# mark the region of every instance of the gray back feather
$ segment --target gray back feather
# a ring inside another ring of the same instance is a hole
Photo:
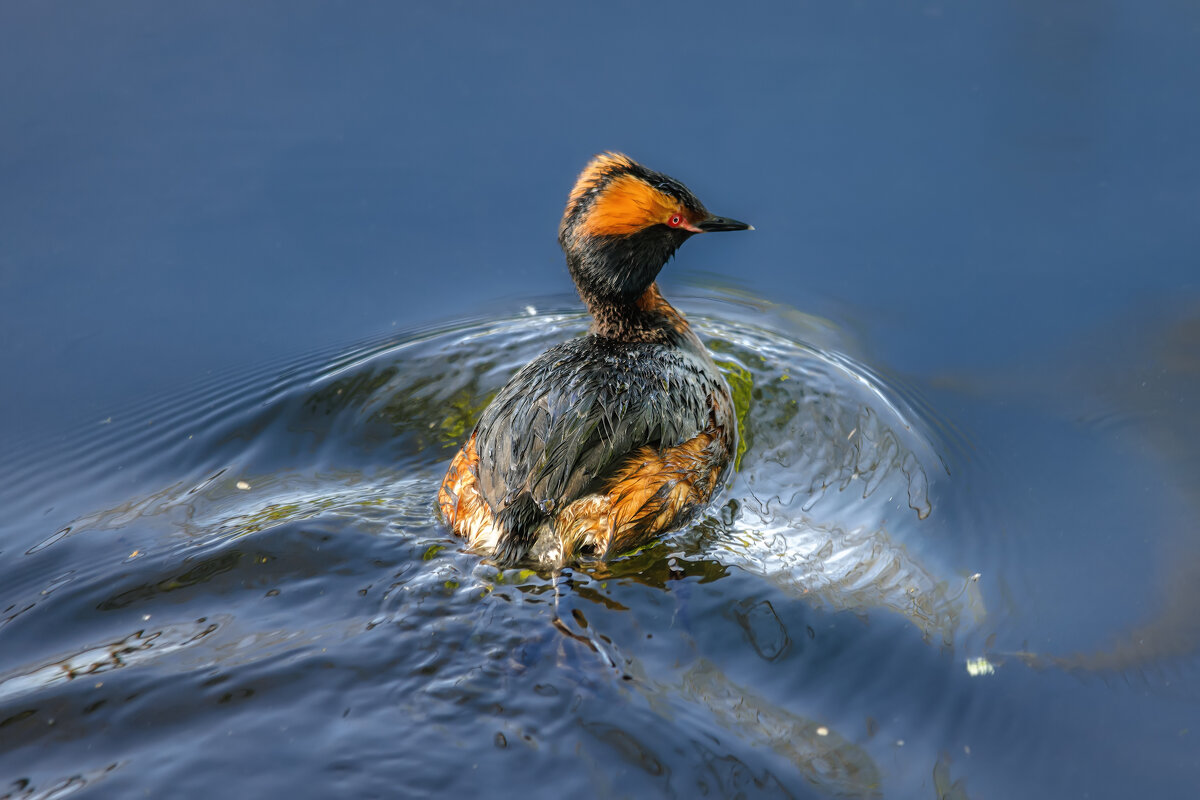
[[[486,409],[475,430],[480,488],[494,511],[499,512],[527,491],[542,512],[551,513],[597,488],[635,450],[648,444],[657,448],[674,447],[700,434],[708,425],[713,401],[726,395],[723,379],[707,357],[686,347],[616,341],[588,335],[553,347],[517,373]],[[732,425],[728,403],[717,401],[718,424]]]

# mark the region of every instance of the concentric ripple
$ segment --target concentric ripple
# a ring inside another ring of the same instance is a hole
[[[0,589],[0,742],[16,754],[47,736],[44,718],[90,732],[94,713],[151,720],[152,741],[112,739],[78,770],[100,770],[111,792],[142,786],[128,754],[153,752],[157,780],[203,785],[180,751],[162,752],[176,731],[236,730],[253,737],[295,699],[370,709],[364,731],[395,730],[394,717],[425,720],[457,741],[477,724],[487,725],[486,748],[536,748],[571,740],[596,781],[613,755],[651,787],[734,793],[791,786],[789,774],[834,795],[874,796],[881,778],[877,756],[854,731],[815,720],[806,704],[786,708],[768,693],[761,696],[698,642],[720,630],[741,639],[754,662],[777,664],[797,653],[796,616],[819,608],[902,618],[909,638],[947,644],[982,612],[969,565],[946,563],[928,543],[948,534],[937,508],[957,444],[914,394],[866,367],[833,325],[750,298],[709,293],[680,302],[728,378],[737,406],[740,441],[731,480],[698,523],[606,565],[552,574],[497,569],[462,548],[435,515],[434,497],[445,466],[487,403],[513,372],[548,346],[585,330],[588,321],[564,299],[505,319],[476,320],[319,354],[269,369],[231,374],[180,396],[153,399],[76,430],[72,447],[47,448],[3,477],[22,513],[4,543],[11,568]],[[412,730],[389,748],[347,730],[337,745],[310,739],[306,748],[397,765],[416,785],[443,786],[447,765],[413,758],[429,728]],[[642,733],[672,729],[675,717],[700,718],[702,727],[731,736],[719,747],[708,734],[666,751]],[[68,766],[46,762],[28,786],[52,786]],[[75,475],[75,491],[46,477],[60,472]],[[178,714],[157,714],[159,697],[171,697]],[[309,680],[319,664],[334,677]],[[691,582],[714,589],[692,598]]]

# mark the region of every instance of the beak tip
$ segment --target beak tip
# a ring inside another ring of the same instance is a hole
[[[728,218],[711,216],[698,224],[699,232],[739,231],[744,230],[754,230],[753,226],[747,223]]]

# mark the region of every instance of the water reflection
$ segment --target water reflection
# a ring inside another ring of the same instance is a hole
[[[40,785],[26,778],[22,778],[12,781],[4,795],[0,795],[0,800],[55,800],[73,795],[91,786],[95,786],[104,778],[122,765],[117,761],[98,768],[77,772],[66,777],[48,780]]]
[[[843,797],[875,797],[881,795],[881,780],[878,768],[868,753],[826,725],[791,714],[757,695],[747,687],[736,684],[719,668],[700,661],[684,673],[679,691],[683,698],[704,704],[725,728],[736,732],[754,744],[768,747],[783,756],[798,769],[807,781],[829,795]]]
[[[216,631],[219,625],[204,618],[189,624],[170,625],[164,628],[139,630],[117,641],[95,646],[0,680],[0,702],[19,696],[31,693],[59,682],[70,681],[138,664],[195,644]]]
[[[197,695],[182,716],[155,723],[165,730],[194,714],[223,713],[248,735],[264,735],[293,692],[327,704],[329,713],[364,727],[341,729],[340,759],[403,765],[414,785],[473,791],[482,788],[448,761],[465,743],[485,770],[577,763],[578,772],[557,774],[559,784],[635,792],[907,797],[931,782],[941,797],[966,797],[970,713],[998,729],[1029,722],[1030,710],[1011,709],[1003,691],[1013,663],[1099,673],[1153,669],[1194,649],[1197,574],[1185,558],[1173,563],[1162,612],[1117,645],[1075,657],[1023,642],[1022,589],[1006,559],[1029,556],[1022,528],[1004,537],[963,513],[963,475],[981,473],[955,429],[903,382],[866,367],[858,349],[829,324],[751,298],[710,291],[683,304],[716,353],[734,390],[742,441],[735,470],[715,506],[696,524],[612,561],[553,572],[498,568],[463,549],[436,518],[433,499],[444,465],[490,396],[521,363],[586,322],[577,314],[552,312],[464,324],[296,363],[262,392],[236,384],[202,398],[203,410],[162,402],[155,433],[140,432],[132,453],[147,462],[128,493],[106,485],[109,501],[43,531],[33,516],[21,542],[24,570],[5,587],[6,657],[0,665],[0,715],[12,736],[32,737],[41,716],[22,713],[53,701],[59,720],[151,711],[148,689],[173,680]],[[1194,380],[1186,332],[1161,381]],[[1172,418],[1095,390],[1124,419]],[[92,459],[131,458],[118,435],[93,441]],[[1192,465],[1171,455],[1171,436],[1154,434],[1183,484]],[[87,697],[77,677],[101,675],[112,696]],[[985,613],[984,596],[1004,613]]]
[[[931,514],[930,475],[947,474],[940,443],[910,401],[845,353],[829,348],[836,340],[829,325],[796,315],[769,328],[738,319],[747,310],[771,318],[772,306],[743,297],[706,297],[692,320],[708,340],[734,390],[741,436],[735,471],[724,505],[677,541],[679,559],[662,561],[662,547],[651,545],[655,558],[636,561],[648,581],[660,570],[687,575],[736,567],[757,571],[799,597],[840,609],[888,609],[909,618],[926,635],[950,645],[959,626],[982,615],[982,604],[965,567],[946,573],[945,566],[925,563],[903,544]],[[467,326],[358,353],[292,376],[306,388],[279,394],[266,406],[229,413],[230,422],[212,434],[211,453],[226,465],[194,481],[177,481],[154,493],[75,520],[71,536],[95,529],[116,529],[148,517],[170,516],[170,527],[200,545],[325,515],[347,515],[381,532],[410,523],[437,524],[426,504],[428,490],[449,450],[458,444],[494,392],[513,370],[567,331],[582,331],[585,322],[579,314],[554,314]],[[380,468],[368,473],[324,466],[348,453],[359,463],[382,458],[408,469]],[[815,345],[781,335],[780,328],[819,339]],[[310,460],[315,472],[295,468],[296,459]]]
[[[1153,496],[1158,524],[1136,513],[1142,503],[1125,503],[1119,522],[1096,521],[1092,533],[1104,546],[1124,553],[1130,568],[1118,569],[1105,590],[1146,608],[1119,630],[1104,630],[1103,641],[1082,642],[1068,649],[997,646],[995,634],[988,640],[989,659],[995,666],[1016,661],[1037,669],[1056,668],[1081,674],[1132,678],[1175,691],[1185,690],[1176,676],[1195,673],[1200,645],[1200,552],[1194,535],[1196,515],[1200,513],[1200,464],[1196,460],[1193,443],[1200,440],[1200,423],[1193,412],[1200,395],[1200,309],[1185,306],[1165,315],[1157,308],[1152,319],[1142,312],[1081,340],[1052,365],[1011,374],[942,376],[940,383],[958,392],[1032,409],[1053,409],[1070,427],[1071,445],[1081,453],[1100,445],[1115,449],[1113,461],[1125,467],[1116,477],[1105,476],[1111,492],[1126,499],[1136,495]],[[1064,593],[1094,591],[1099,576],[1086,575],[1086,560],[1096,549],[1091,546],[1075,554],[1074,563],[1064,565],[1034,543],[1023,544],[1032,559]],[[1049,487],[1061,487],[1072,469],[1080,469],[1079,456],[1067,449]],[[1035,611],[1014,600],[1014,611],[1023,614]],[[1146,532],[1138,530],[1149,523],[1161,526]],[[1090,505],[1102,508],[1103,501],[1092,497]],[[1148,602],[1132,600],[1143,595],[1154,599]],[[1111,533],[1112,524],[1119,524],[1121,533]]]

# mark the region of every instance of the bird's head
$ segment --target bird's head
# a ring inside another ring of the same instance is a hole
[[[710,214],[690,190],[674,178],[649,170],[623,154],[605,153],[594,157],[581,173],[569,197],[558,233],[574,281],[585,300],[618,305],[633,303],[648,288],[667,261],[684,241],[697,233],[753,229],[749,224]]]

